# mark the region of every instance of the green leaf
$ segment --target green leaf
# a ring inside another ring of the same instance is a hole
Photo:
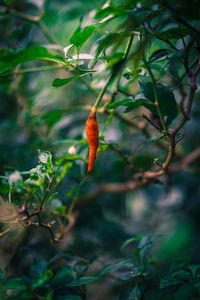
[[[125,112],[127,113],[128,112],[132,111],[141,106],[144,106],[147,107],[147,105],[149,109],[155,109],[155,108],[154,104],[149,101],[150,100],[143,98],[145,97],[141,98],[141,95],[136,95],[138,96],[134,98],[131,102],[127,103],[127,108]]]
[[[80,25],[75,31],[70,39],[70,43],[76,45],[76,46],[79,50],[87,40],[92,34],[95,30],[96,29],[94,25],[90,25],[82,29]]]
[[[69,295],[65,296],[57,296],[56,299],[59,300],[81,300],[83,299],[79,296],[75,295]]]
[[[55,275],[51,281],[51,285],[55,286],[59,286],[72,281],[74,278],[74,276],[73,275],[70,267],[66,265],[64,265],[59,272],[55,274]]]
[[[144,235],[139,235],[128,239],[121,245],[120,250],[121,251],[123,251],[125,247],[129,244],[133,242],[137,242],[141,241]]]
[[[127,300],[140,300],[141,298],[140,299],[141,294],[140,290],[137,284],[135,286],[129,295]]]
[[[39,278],[43,277],[47,267],[47,262],[42,260],[38,260],[33,264],[32,265],[29,271],[29,272],[32,277]]]
[[[187,269],[191,272],[193,277],[195,278],[197,275],[197,271],[200,270],[200,265],[198,264],[196,265],[191,265],[187,266]]]
[[[157,33],[158,36],[164,39],[178,39],[182,38],[191,33],[191,29],[189,27],[183,26],[179,26],[181,27],[177,27],[171,28],[167,30]]]
[[[128,259],[126,259],[112,265],[105,267],[99,274],[99,276],[102,276],[109,272],[120,268],[132,262],[133,262],[134,259],[132,258]]]
[[[160,284],[160,288],[164,288],[170,286],[179,284],[183,282],[182,280],[177,279],[169,277],[161,279]]]
[[[75,280],[67,284],[68,287],[75,287],[87,284],[88,283],[95,281],[99,279],[99,277],[82,277],[80,278]]]
[[[96,54],[96,58],[99,57],[100,54],[106,49],[112,45],[118,40],[120,36],[119,33],[109,33],[109,34],[102,38],[99,42],[99,46],[97,47]]]
[[[144,235],[140,241],[138,247],[140,250],[141,248],[140,252],[140,256],[143,258],[145,254],[147,249],[152,247],[152,243],[151,236],[147,234],[148,235]]]
[[[57,78],[53,81],[52,85],[57,88],[60,87],[61,87],[76,79],[77,79],[81,76],[75,76],[71,77],[62,79],[58,78]]]
[[[42,119],[46,121],[45,122],[49,129],[53,127],[63,116],[65,112],[66,111],[62,109],[58,109],[47,113],[42,116]]]
[[[153,143],[159,141],[163,136],[164,138],[164,134],[161,133],[157,133],[159,134],[154,135],[147,140],[151,143]]]
[[[95,16],[95,19],[103,19],[109,16],[110,15],[112,15],[112,17],[116,17],[120,16],[127,15],[129,14],[128,10],[124,9],[125,8],[118,6],[111,5],[104,7],[98,10]]]
[[[173,278],[179,279],[182,280],[191,280],[192,278],[191,273],[190,273],[188,269],[188,271],[184,270],[179,270],[177,271],[172,273],[171,276]]]
[[[67,153],[67,154],[63,156],[56,160],[55,164],[58,165],[63,165],[66,161],[71,160],[69,161],[79,160],[83,160],[82,156],[74,154],[71,154]]]
[[[177,117],[178,111],[176,102],[174,94],[165,86],[159,83],[155,86],[157,87],[158,101],[159,105],[162,115],[167,117],[167,118],[166,122],[167,126]],[[140,83],[141,90],[145,97],[153,103],[155,102],[155,97],[154,93],[153,84],[150,82],[139,80],[139,85]],[[158,116],[158,113],[155,107],[150,106],[149,103],[144,102],[143,105],[153,113]]]
[[[125,100],[118,101],[107,105],[106,108],[107,109],[115,109],[120,106],[125,106],[130,103],[132,103],[132,100],[128,99],[123,99]]]
[[[102,144],[104,145],[100,145],[97,150],[97,155],[100,155],[98,154],[106,150],[109,146],[108,144]]]
[[[60,174],[58,175],[56,179],[57,183],[59,183],[65,176],[72,167],[73,166],[72,162],[67,162],[66,164],[65,162],[63,169],[62,169]],[[65,161],[58,161],[60,162],[56,164],[59,166],[62,166],[64,162]]]
[[[46,282],[50,280],[52,278],[53,274],[53,272],[51,270],[47,269],[44,274],[43,277],[39,278],[33,282],[32,283],[31,285],[32,289],[37,289],[37,288],[42,286],[46,284]]]
[[[5,272],[1,267],[0,269],[0,279],[3,279],[5,276]]]
[[[168,49],[158,49],[160,50],[155,50],[157,51],[153,52],[149,59],[150,63],[151,62],[165,58],[169,53],[170,53],[172,52]]]
[[[26,285],[22,280],[21,278],[13,278],[6,280],[5,285],[5,286],[8,290],[12,290],[23,291],[27,290],[27,286]]]
[[[69,192],[65,195],[71,198],[74,197],[74,196],[77,191],[79,187],[79,185],[77,185],[73,187],[70,191],[71,192]]]
[[[55,62],[65,64],[66,66],[66,62],[60,57],[56,55],[53,55],[48,52],[46,48],[39,46],[34,46],[18,51],[6,52],[2,50],[0,50],[0,73],[2,73],[20,64],[28,62],[35,60],[43,60]]]

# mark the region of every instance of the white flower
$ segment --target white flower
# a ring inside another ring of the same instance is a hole
[[[21,176],[19,171],[15,170],[17,171],[15,171],[9,175],[9,182],[11,185],[17,183],[18,181],[22,181],[22,176]]]

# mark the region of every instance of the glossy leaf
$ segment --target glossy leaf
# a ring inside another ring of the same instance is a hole
[[[159,49],[152,53],[149,59],[150,62],[156,61],[157,60],[161,60],[159,59],[164,58],[170,53],[172,52],[168,49]]]
[[[79,78],[79,76],[74,76],[72,77],[62,79],[58,78],[57,78],[53,81],[52,85],[57,88],[60,87],[61,87],[69,83],[74,80]]]

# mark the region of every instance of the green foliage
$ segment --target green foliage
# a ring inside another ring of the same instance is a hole
[[[199,226],[199,140],[198,133],[200,112],[198,107],[199,93],[195,93],[199,83],[199,5],[196,0],[186,1],[131,0],[95,1],[84,0],[64,1],[54,1],[2,0],[0,7],[0,33],[1,37],[0,58],[0,95],[2,100],[0,110],[0,268],[0,299],[89,300],[109,299],[130,300],[194,300],[200,297],[200,276],[198,230]],[[85,123],[93,104],[97,102],[97,119],[99,126],[99,145],[92,173],[87,174],[88,154],[88,143],[85,132]],[[190,119],[193,119],[185,130],[183,125]]]
[[[0,73],[2,73],[20,64],[21,64],[35,60],[43,60],[55,62],[65,64],[65,62],[62,57],[60,57],[56,55],[52,55],[48,52],[46,48],[39,46],[34,46],[18,51],[6,51],[1,49],[0,56]]]

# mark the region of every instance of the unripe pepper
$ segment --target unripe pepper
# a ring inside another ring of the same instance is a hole
[[[91,113],[90,113],[86,122],[86,132],[88,140],[89,148],[89,161],[87,173],[88,173],[92,170],[94,162],[96,157],[96,153],[98,148],[99,142],[99,133],[98,124],[96,118],[96,110],[91,110]]]

